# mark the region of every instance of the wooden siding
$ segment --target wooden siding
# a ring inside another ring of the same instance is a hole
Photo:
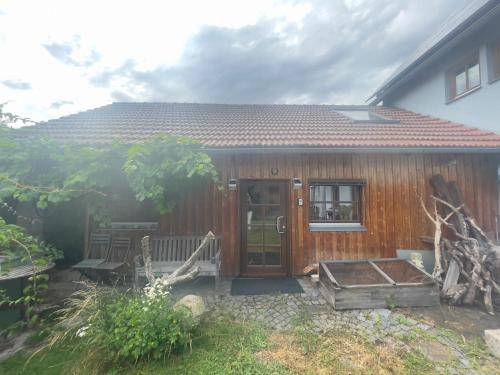
[[[290,181],[292,177],[302,178],[303,189],[293,191],[290,183],[289,229],[291,269],[292,274],[300,274],[304,266],[325,259],[357,259],[387,257],[395,257],[395,249],[423,249],[419,236],[432,234],[432,228],[422,212],[418,196],[428,197],[432,192],[428,180],[433,174],[440,173],[447,180],[456,180],[464,195],[465,200],[479,223],[489,232],[494,232],[498,203],[498,197],[496,180],[498,156],[489,154],[298,154],[238,154],[223,156],[218,155],[213,157],[226,188],[228,178],[245,179],[285,179]],[[222,237],[222,271],[227,276],[237,276],[240,270],[239,249],[239,191],[221,191],[212,185],[195,187],[186,199],[178,205],[173,212],[162,217],[160,224],[160,235],[189,235],[205,233],[209,230]],[[363,193],[363,223],[367,230],[363,232],[310,232],[308,225],[308,179],[360,179],[366,182]],[[298,198],[304,198],[304,204],[301,208],[297,204]],[[272,174],[271,169],[277,169],[277,173]]]

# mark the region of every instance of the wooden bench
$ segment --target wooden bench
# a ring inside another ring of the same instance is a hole
[[[158,277],[172,273],[184,263],[200,245],[205,236],[155,236],[151,238],[151,249],[152,267],[154,275]],[[194,266],[200,268],[199,276],[215,276],[216,288],[220,278],[220,246],[221,242],[219,237],[212,239],[201,253]],[[144,266],[138,262],[138,258],[141,259],[143,255],[136,257],[135,274],[135,282],[138,286],[139,278],[146,276]]]

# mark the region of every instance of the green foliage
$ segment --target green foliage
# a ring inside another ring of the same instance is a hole
[[[40,211],[67,203],[82,202],[97,223],[104,224],[110,220],[114,202],[135,199],[139,202],[151,201],[158,212],[163,213],[171,209],[192,184],[208,180],[217,182],[217,173],[209,156],[202,151],[199,143],[186,137],[171,135],[159,135],[142,144],[129,147],[119,142],[100,147],[92,147],[75,144],[65,144],[52,140],[32,136],[29,130],[18,130],[7,127],[9,123],[27,120],[5,112],[0,104],[0,206],[15,211],[7,202],[12,201],[34,203]],[[8,226],[3,219],[0,225],[0,249],[21,248],[25,258],[39,268],[57,257],[54,249],[46,246],[24,232],[20,227]],[[129,337],[130,348],[116,355],[120,358],[137,358],[148,355],[157,356],[155,339],[169,341],[168,352],[184,342],[183,328],[178,331],[169,330],[170,336],[161,338],[147,337],[152,343],[140,343]],[[21,299],[12,302],[3,294],[2,301],[9,304],[24,304],[30,324],[37,321],[36,307],[41,301],[40,292],[47,287],[45,275],[34,274]],[[108,315],[128,312],[132,314],[138,306],[132,298],[126,308],[114,311],[101,308],[101,312],[108,311]],[[172,318],[164,315],[162,320],[174,328],[174,324],[181,324],[178,316],[173,313]],[[126,318],[146,329],[145,324],[127,314]],[[125,327],[114,327],[124,332]],[[126,333],[134,332],[127,328]]]
[[[202,151],[199,143],[187,137],[171,135],[158,135],[142,144],[130,147],[119,142],[99,147],[93,147],[74,144],[64,144],[53,140],[30,136],[29,131],[12,129],[6,126],[7,122],[19,120],[16,116],[3,112],[0,104],[0,152],[0,202],[12,197],[21,202],[35,202],[39,209],[44,209],[50,204],[57,204],[77,199],[84,199],[91,213],[97,221],[106,221],[109,217],[113,201],[134,198],[140,202],[151,200],[158,212],[163,213],[173,208],[180,197],[195,180],[207,178],[217,182],[217,173],[210,157]]]
[[[116,294],[111,300],[107,298],[98,305],[98,309],[88,323],[88,328],[84,330],[84,335],[82,339],[90,345],[95,345],[105,351],[114,362],[120,363],[127,362],[131,363],[143,359],[157,359],[168,357],[173,351],[184,348],[190,344],[192,333],[195,327],[195,323],[185,310],[181,309],[174,310],[168,299],[164,299],[150,304],[143,294],[131,295]]]
[[[87,352],[90,358],[99,353],[102,366],[123,366],[143,360],[150,359],[154,360],[163,359],[191,345],[192,335],[197,327],[197,323],[187,309],[179,308],[174,309],[167,293],[161,298],[150,299],[144,290],[128,291],[99,288],[94,284],[83,284],[84,288],[72,295],[68,301],[65,308],[57,312],[63,324],[62,329],[54,332],[48,346],[51,348],[69,340],[74,343],[76,350]],[[66,322],[76,322],[71,330],[67,330]]]
[[[435,373],[435,367],[431,360],[424,355],[421,351],[414,349],[408,350],[401,353],[401,358],[402,356],[405,372],[407,374],[424,374]]]
[[[5,103],[0,103],[0,127],[6,127],[10,124],[13,124],[21,122],[24,124],[33,123],[35,122],[28,118],[24,118],[9,112],[5,112],[4,108],[7,103],[8,102],[3,102]]]
[[[137,144],[129,149],[127,161],[123,168],[127,176],[130,185],[138,201],[151,200],[160,213],[164,213],[172,209],[180,196],[190,184],[190,180],[197,177],[208,177],[217,183],[217,173],[209,156],[199,150],[200,146],[198,142],[186,137],[177,137],[169,135],[159,135],[142,144]]]
[[[54,248],[40,241],[36,238],[27,234],[23,228],[19,226],[7,223],[0,217],[0,254],[5,260],[2,264],[2,272],[10,271],[9,269],[18,265],[23,265],[27,264],[33,266],[35,273],[28,278],[28,282],[22,292],[22,296],[18,298],[12,299],[7,295],[5,290],[0,290],[0,307],[5,306],[13,307],[21,305],[24,309],[25,320],[11,327],[13,329],[21,328],[25,326],[34,326],[40,322],[40,317],[37,312],[37,308],[43,301],[41,294],[48,289],[48,275],[37,271],[48,265],[51,262],[61,257],[61,253]],[[12,264],[12,260],[16,260],[17,264]]]
[[[0,217],[0,255],[11,258],[20,258],[20,262],[25,264],[27,263],[32,264],[36,267],[44,267],[50,262],[60,257],[61,253],[51,246],[40,241],[35,237],[28,234],[26,232],[22,227],[12,224],[8,224]]]
[[[386,306],[389,310],[393,310],[396,306],[396,302],[395,298],[393,294],[390,294],[385,298]]]
[[[60,375],[72,374],[79,375],[116,373],[125,375],[142,374],[170,374],[174,375],[195,374],[267,374],[290,374],[280,364],[266,364],[255,354],[266,347],[266,339],[269,333],[264,329],[262,325],[247,321],[243,322],[237,322],[225,316],[218,315],[210,317],[203,321],[198,330],[194,333],[192,350],[184,351],[167,359],[143,361],[127,366],[122,366],[114,372],[110,369],[110,365],[102,364],[107,354],[96,351],[91,361],[89,357],[90,346],[81,351],[76,339],[66,341],[49,349],[44,350],[28,360],[29,354],[22,353],[0,363],[0,373],[13,374]]]
[[[113,200],[123,191],[127,183],[121,168],[126,159],[126,147],[119,144],[114,144],[110,147],[98,148],[64,145],[48,139],[36,139],[29,137],[15,138],[15,130],[9,130],[4,138],[12,141],[10,146],[0,149],[0,200],[5,200],[12,197],[21,202],[35,202],[38,209],[45,209],[50,204],[56,205],[63,202],[68,202],[74,199],[84,199],[92,213],[106,215]]]

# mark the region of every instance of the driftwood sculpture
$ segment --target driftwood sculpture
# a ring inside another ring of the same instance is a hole
[[[141,241],[142,254],[144,262],[145,274],[150,286],[154,288],[159,285],[164,288],[168,288],[176,284],[192,280],[198,275],[200,271],[199,267],[193,267],[199,257],[207,246],[210,240],[215,238],[214,234],[210,231],[209,231],[199,246],[186,261],[186,262],[170,274],[164,275],[158,278],[155,277],[152,266],[151,261],[150,238],[147,236],[143,237]]]
[[[434,236],[432,242],[434,246],[435,258],[435,265],[433,276],[441,285],[441,296],[453,304],[465,304],[470,305],[479,300],[483,302],[487,312],[492,315],[494,314],[492,299],[492,292],[500,293],[500,287],[493,277],[496,258],[496,254],[493,243],[476,223],[469,210],[463,201],[462,196],[455,182],[446,182],[441,175],[434,175],[430,181],[435,193],[431,197],[433,209],[429,210],[421,198],[421,205],[427,216],[434,225]]]

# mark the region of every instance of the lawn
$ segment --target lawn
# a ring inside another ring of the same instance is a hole
[[[237,323],[228,318],[221,318],[203,325],[193,340],[192,348],[163,361],[152,361],[127,368],[112,370],[101,364],[103,359],[95,356],[88,358],[86,353],[76,353],[72,351],[70,344],[56,347],[35,355],[27,362],[29,355],[25,354],[19,354],[0,364],[0,374],[34,374],[38,375],[97,374],[115,373],[124,374],[251,374],[288,374],[284,366],[277,364],[267,364],[261,360],[254,354],[266,348],[269,333],[261,325],[254,323]]]
[[[18,354],[0,365],[0,374],[34,374],[38,375],[77,374],[211,374],[370,374],[437,374],[442,372],[419,351],[402,349],[395,345],[370,343],[361,336],[343,331],[332,331],[321,334],[314,333],[306,323],[297,322],[294,329],[290,331],[272,331],[255,322],[241,321],[226,317],[204,321],[193,340],[192,348],[162,361],[149,361],[118,369],[110,369],[98,354],[78,353],[72,351],[71,342],[34,355],[30,360],[28,354]],[[491,366],[487,372],[479,371],[479,373],[493,373]]]

